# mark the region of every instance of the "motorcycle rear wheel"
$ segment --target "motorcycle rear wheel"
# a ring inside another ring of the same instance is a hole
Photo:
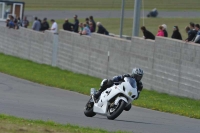
[[[109,105],[109,108],[108,106],[107,117],[109,120],[113,120],[119,116],[123,111],[126,105],[126,102],[122,100],[118,103],[118,104],[113,112],[112,111],[112,110]]]
[[[85,116],[90,117],[92,117],[96,115],[97,114],[93,112],[93,110],[94,102],[91,102],[91,97],[90,99],[87,103],[85,107],[85,108],[84,112]]]

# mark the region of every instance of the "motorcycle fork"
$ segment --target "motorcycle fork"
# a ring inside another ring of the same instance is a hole
[[[120,94],[116,95],[113,99],[110,100],[113,102],[110,102],[110,106],[111,108],[115,106],[116,106],[114,102],[115,102],[116,98],[120,96]]]

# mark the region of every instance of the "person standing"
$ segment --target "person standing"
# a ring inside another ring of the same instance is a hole
[[[27,17],[24,17],[23,21],[22,22],[22,27],[27,28],[29,25],[29,20],[28,22]]]
[[[76,14],[74,17],[74,32],[78,33],[79,26],[79,22],[78,17]]]
[[[17,18],[17,23],[20,28],[22,25],[22,19],[21,21],[20,17]]]
[[[200,25],[198,24],[195,25],[195,29],[197,32],[197,34],[194,40],[194,43],[199,43],[200,45]]]
[[[36,31],[40,31],[41,26],[40,22],[39,22],[37,17],[35,17],[35,21],[33,22],[32,29]]]
[[[188,32],[188,38],[184,41],[188,42],[193,41],[195,38],[197,34],[197,31],[195,29],[195,24],[192,22],[190,22],[190,30],[186,32]]]
[[[44,31],[49,29],[50,27],[49,28],[49,23],[47,22],[47,18],[44,18],[42,23],[41,26],[41,31]]]
[[[145,26],[142,26],[141,29],[143,33],[144,37],[144,39],[150,39],[155,40],[155,36],[149,31],[147,30]]]
[[[96,23],[93,18],[93,16],[90,16],[89,18],[90,22],[92,22],[93,27],[93,31],[91,32],[95,32],[96,30]]]
[[[164,34],[163,27],[161,26],[158,27],[158,32],[156,36],[160,36],[164,37]]]
[[[164,37],[168,37],[167,26],[168,25],[164,24],[161,26],[163,27]]]
[[[87,18],[86,17],[85,22],[88,28],[90,28],[89,25],[89,18]]]
[[[197,31],[195,27],[197,26],[192,22],[190,22],[190,27],[192,34],[193,38],[192,42],[194,40],[196,36],[198,31]]]
[[[90,30],[92,33],[95,32],[94,27],[92,22],[89,22],[89,26]]]
[[[11,28],[15,28],[14,19],[14,17],[12,16],[10,16],[10,20],[8,24],[8,27]]]
[[[192,37],[191,31],[189,26],[186,26],[185,30],[188,36],[185,40],[187,42],[192,41],[193,38]]]
[[[79,29],[79,34],[83,31],[84,25],[83,27],[83,23],[79,23],[80,31]]]
[[[54,19],[51,19],[51,21],[52,25],[50,31],[51,29],[51,33],[52,31],[55,35],[56,34],[58,33],[58,26]]]
[[[70,31],[72,31],[73,23],[72,25],[66,17],[65,22],[63,25],[63,30]]]
[[[172,34],[171,38],[175,39],[182,40],[182,37],[179,31],[179,30],[178,26],[174,26],[173,34]]]

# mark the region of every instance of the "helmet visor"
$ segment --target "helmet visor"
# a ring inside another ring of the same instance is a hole
[[[134,77],[137,82],[141,80],[142,78],[142,76],[141,75],[137,75]]]

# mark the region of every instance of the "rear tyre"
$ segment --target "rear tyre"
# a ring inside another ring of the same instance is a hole
[[[118,105],[114,106],[116,107],[110,107],[109,105],[107,113],[107,117],[109,120],[113,120],[119,116],[123,111],[126,105],[126,102],[122,100],[120,101],[119,101]]]
[[[94,102],[91,102],[91,97],[90,99],[86,105],[85,108],[84,112],[85,116],[90,117],[92,117],[96,115],[97,114],[93,112],[93,110]]]

